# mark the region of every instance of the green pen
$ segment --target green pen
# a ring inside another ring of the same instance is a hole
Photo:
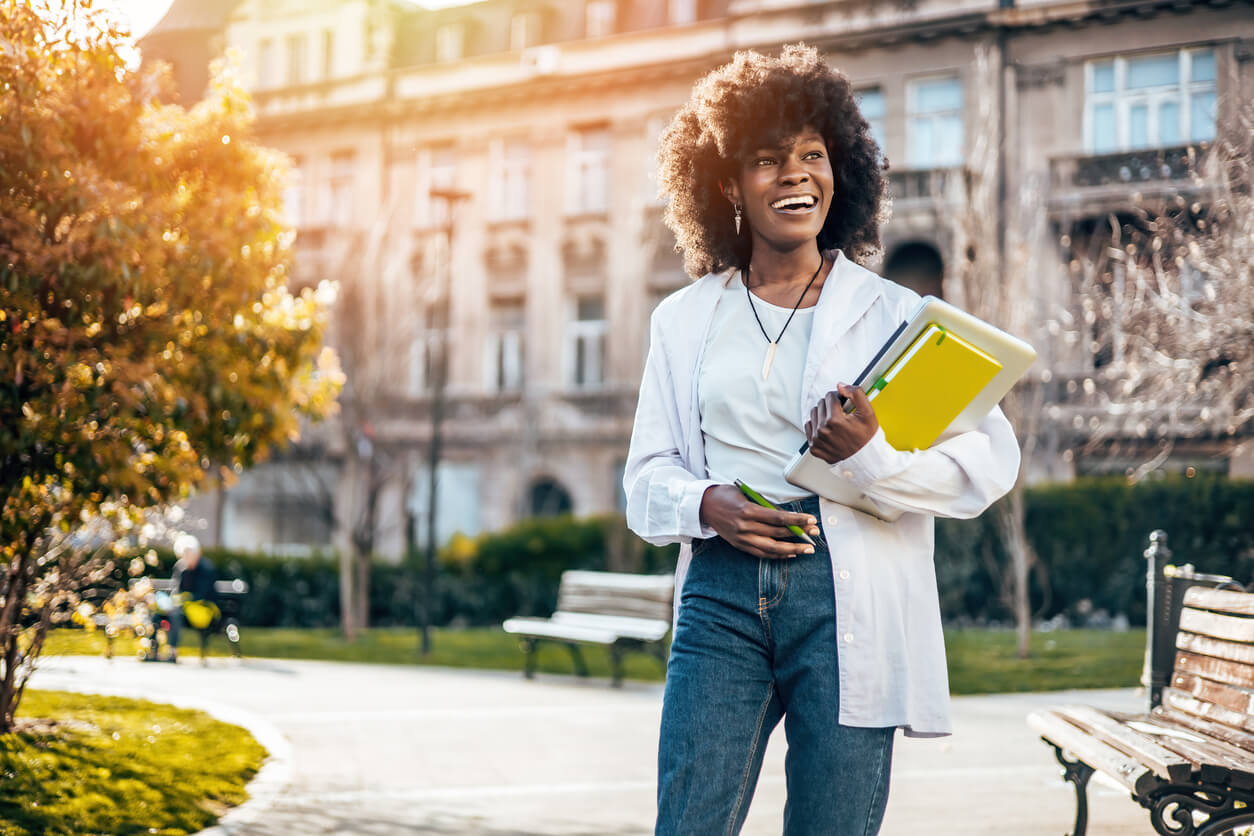
[[[778,507],[762,496],[739,479],[736,479],[735,484],[747,498],[764,507],[776,510],[780,510]],[[789,531],[811,546],[816,546],[815,542],[803,529],[796,525],[787,525]]]

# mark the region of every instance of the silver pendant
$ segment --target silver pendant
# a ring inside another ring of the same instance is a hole
[[[764,360],[762,371],[762,377],[764,380],[768,379],[776,352],[777,342],[770,342]]]

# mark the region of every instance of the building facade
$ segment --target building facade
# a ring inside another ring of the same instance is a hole
[[[995,242],[1033,234],[1053,243],[1087,220],[1121,209],[1133,194],[1175,194],[1190,189],[1185,150],[1213,140],[1226,112],[1254,99],[1254,6],[1250,2],[937,0],[798,2],[787,0],[486,0],[432,11],[395,0],[243,0],[229,6],[216,31],[195,30],[214,49],[235,48],[255,102],[260,140],[291,155],[294,171],[284,198],[296,233],[295,285],[335,279],[341,288],[333,335],[350,378],[340,418],[310,431],[304,444],[194,507],[210,521],[206,537],[234,547],[303,549],[357,545],[394,557],[424,538],[433,434],[439,436],[436,538],[500,528],[528,515],[569,511],[586,514],[622,509],[621,478],[653,306],[688,280],[662,218],[653,171],[657,137],[698,78],[744,48],[772,51],[798,40],[819,47],[851,79],[891,168],[892,216],[884,229],[880,273],[917,289],[965,304],[960,266],[980,245],[968,223],[976,207],[998,219],[983,232]],[[1032,328],[1069,303],[1066,254],[1052,243],[1017,291]],[[1060,381],[1084,376],[1101,358],[1040,333],[1028,334]],[[1075,434],[1062,431],[1028,477],[1064,480],[1086,469],[1071,453]],[[1235,475],[1254,475],[1254,454],[1200,445],[1180,454]],[[165,47],[171,28],[161,23],[141,44],[146,58],[185,63],[203,56]],[[166,21],[185,21],[184,0],[177,0]],[[447,385],[439,386],[441,347],[447,347]]]

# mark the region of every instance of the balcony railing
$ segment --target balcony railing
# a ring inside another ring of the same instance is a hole
[[[896,207],[915,205],[926,206],[954,205],[961,203],[965,189],[964,168],[932,168],[924,169],[890,170],[888,174],[890,194]]]
[[[1185,181],[1190,179],[1194,162],[1195,149],[1191,145],[1167,148],[1131,151],[1108,154],[1065,157],[1051,160],[1051,183],[1054,189],[1066,189],[1132,185],[1160,182]]]

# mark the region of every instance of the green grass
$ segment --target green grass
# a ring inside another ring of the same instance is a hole
[[[521,671],[524,657],[518,639],[497,628],[476,628],[461,630],[433,629],[431,654],[420,657],[418,629],[375,628],[364,632],[353,644],[345,641],[338,629],[241,628],[241,647],[245,655],[254,657],[384,664],[419,664],[449,667]],[[50,655],[91,655],[105,652],[104,635],[71,628],[50,631],[43,653]],[[540,672],[566,674],[574,672],[571,657],[565,646],[541,642],[537,667]],[[658,660],[646,654],[629,654],[624,661],[625,674],[630,680],[663,681],[665,671]],[[580,649],[591,676],[608,677],[612,671],[607,649],[583,644]],[[199,654],[199,638],[194,632],[185,631],[180,647],[180,660],[191,661]],[[139,651],[134,639],[120,638],[114,642],[115,656],[133,656]],[[214,636],[210,644],[210,656],[229,656],[229,649],[223,637]]]
[[[1125,632],[1078,630],[1033,634],[1029,659],[1019,659],[1016,654],[1016,634],[1012,631],[965,630],[946,632],[951,693],[959,694],[1043,691],[1077,688],[1131,687],[1138,684],[1144,659],[1145,631],[1139,629]]]
[[[18,711],[20,732],[0,738],[0,836],[57,836],[75,834],[192,834],[215,822],[228,808],[248,797],[244,787],[259,768],[266,752],[245,730],[216,720],[201,712],[130,699],[49,691],[28,691]]]
[[[1015,655],[1015,634],[1011,631],[964,630],[946,632],[951,692],[965,694],[1136,686],[1140,674],[1145,639],[1144,630],[1117,632],[1081,630],[1033,634],[1032,657],[1022,661]],[[518,640],[495,628],[433,631],[433,651],[428,657],[419,657],[416,629],[372,629],[350,644],[333,629],[244,628],[241,635],[244,654],[259,657],[393,664],[414,664],[521,671],[523,659]],[[104,648],[104,636],[75,630],[58,630],[49,635],[45,654],[101,654]],[[564,646],[542,643],[537,667],[541,672],[571,674],[571,657]],[[632,653],[625,661],[627,678],[644,681],[662,681],[664,673],[656,658]],[[592,676],[610,676],[609,653],[597,646],[581,647]],[[135,654],[134,642],[118,639],[115,650],[120,655]],[[226,655],[229,649],[219,636],[211,644],[212,655]],[[197,652],[194,645],[185,644],[181,652],[185,659]],[[188,642],[199,641],[194,634],[185,637]]]

